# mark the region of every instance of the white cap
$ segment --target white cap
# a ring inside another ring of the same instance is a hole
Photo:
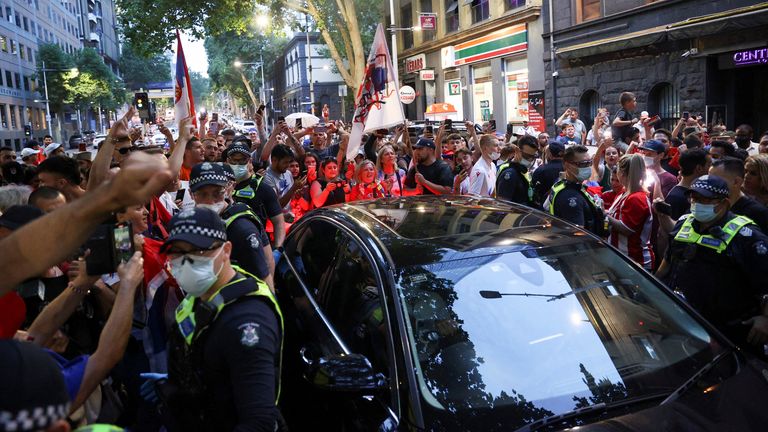
[[[645,118],[649,117],[649,113],[646,111],[642,111],[640,115],[641,118]]]
[[[49,145],[45,147],[44,152],[46,156],[46,157],[50,157],[51,155],[54,151],[62,146],[62,144],[58,143],[50,143]]]
[[[32,148],[24,148],[21,152],[21,157],[22,159],[40,153],[41,150],[36,150]]]

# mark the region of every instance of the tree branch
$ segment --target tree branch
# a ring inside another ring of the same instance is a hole
[[[241,70],[240,75],[242,80],[245,86],[249,96],[253,104],[254,108],[254,113],[258,106],[258,102],[252,89],[249,82]]]
[[[349,69],[345,66],[342,58],[329,32],[323,27],[319,28],[322,37],[328,47],[330,53],[332,58],[336,63],[338,69],[347,85],[354,87],[354,78]],[[307,2],[310,9],[310,15],[318,22],[323,22],[320,13],[312,2]],[[350,69],[354,63],[350,61]]]

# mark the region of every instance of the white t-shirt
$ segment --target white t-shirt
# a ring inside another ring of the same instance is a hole
[[[495,190],[496,178],[496,167],[492,162],[488,163],[482,156],[471,169],[469,176],[469,193],[484,196],[492,196]]]

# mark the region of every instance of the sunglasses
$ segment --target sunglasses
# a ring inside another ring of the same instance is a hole
[[[124,155],[134,151],[138,150],[138,147],[136,146],[132,146],[128,147],[124,147],[116,150],[122,155]]]

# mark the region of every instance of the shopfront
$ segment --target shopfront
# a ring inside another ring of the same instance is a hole
[[[707,110],[708,122],[724,117],[725,123],[730,129],[734,129],[740,124],[748,124],[752,126],[756,135],[768,129],[768,105],[765,98],[768,93],[768,46],[760,45],[743,49],[726,52],[709,58]],[[755,136],[753,140],[758,140],[759,136]]]

